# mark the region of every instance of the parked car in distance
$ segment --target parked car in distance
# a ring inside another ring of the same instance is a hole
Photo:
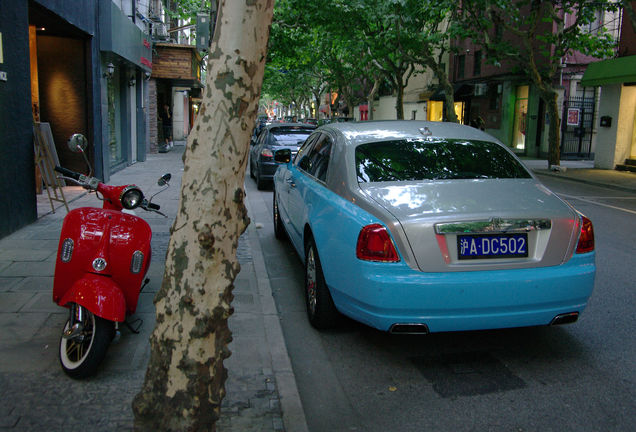
[[[486,133],[471,127],[450,123],[411,121],[368,122],[356,123],[331,123],[314,131],[293,159],[290,151],[278,151],[274,159],[282,164],[274,176],[273,219],[276,238],[289,238],[305,267],[304,289],[309,320],[318,329],[335,326],[341,313],[377,329],[398,333],[420,333],[488,329],[570,323],[577,320],[593,290],[595,274],[594,234],[591,221],[540,183],[508,148]]]
[[[255,141],[252,141],[252,145],[250,149],[250,166],[249,168],[250,176],[256,180],[257,187],[259,190],[264,188],[267,183],[271,183],[274,173],[278,167],[278,164],[274,162],[274,156],[276,152],[285,149],[290,151],[294,156],[300,146],[315,128],[314,125],[295,123],[273,123],[262,127]]]

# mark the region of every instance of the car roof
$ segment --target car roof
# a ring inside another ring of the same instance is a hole
[[[423,139],[427,137],[439,137],[451,139],[467,139],[496,142],[501,144],[496,138],[478,129],[456,123],[446,122],[440,122],[404,120],[389,120],[387,121],[373,121],[351,122],[332,123],[321,126],[318,130],[330,131],[343,136],[345,145],[356,146],[363,143],[408,139]]]
[[[286,128],[301,129],[305,129],[312,130],[316,128],[316,126],[311,124],[301,123],[296,122],[292,123],[291,122],[287,122],[285,123],[272,123],[266,126],[267,129]]]

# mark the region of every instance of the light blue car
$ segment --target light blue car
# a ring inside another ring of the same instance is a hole
[[[277,152],[274,159],[281,164],[275,174],[273,216],[276,238],[289,238],[304,263],[307,312],[311,324],[319,329],[335,326],[341,313],[377,329],[398,333],[419,333],[487,329],[569,323],[577,320],[593,290],[595,275],[594,235],[592,222],[541,184],[508,149],[491,136],[475,128],[450,123],[407,121],[336,123],[320,127],[306,140],[292,162],[289,150]]]

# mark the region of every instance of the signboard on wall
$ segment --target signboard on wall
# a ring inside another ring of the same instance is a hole
[[[576,108],[568,108],[567,113],[567,126],[579,126],[580,124],[580,109]]]

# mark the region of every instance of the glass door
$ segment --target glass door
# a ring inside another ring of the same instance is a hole
[[[516,92],[515,113],[514,118],[513,141],[513,148],[519,152],[525,152],[526,148],[526,137],[527,119],[528,103],[529,85],[517,86]]]
[[[120,85],[120,75],[117,68],[112,77],[107,78],[108,120],[109,137],[107,145],[108,145],[110,157],[110,167],[113,167],[124,162],[122,147],[121,136],[121,108]]]

